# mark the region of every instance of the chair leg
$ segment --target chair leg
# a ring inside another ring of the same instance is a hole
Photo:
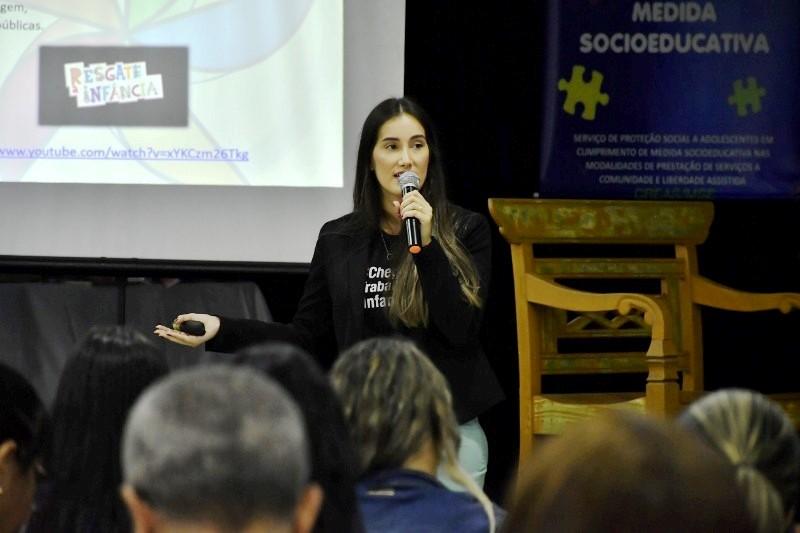
[[[649,371],[646,387],[646,396],[645,403],[647,412],[661,418],[666,418],[676,415],[680,409],[680,390],[678,382],[678,364],[677,357],[667,355],[657,356],[647,355]]]

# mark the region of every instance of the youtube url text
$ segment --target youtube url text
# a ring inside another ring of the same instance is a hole
[[[32,148],[10,147],[0,147],[0,159],[42,159],[75,160],[141,161],[201,162],[249,162],[249,151],[233,148],[198,148],[184,147],[162,148],[148,147],[126,148],[109,147],[103,148],[71,148],[62,146],[60,147]]]

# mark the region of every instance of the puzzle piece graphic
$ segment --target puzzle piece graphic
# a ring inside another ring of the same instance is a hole
[[[741,79],[737,79],[733,84],[733,94],[728,97],[727,101],[731,106],[736,105],[738,116],[748,116],[747,106],[749,105],[752,113],[754,114],[761,111],[761,98],[766,95],[766,89],[759,87],[755,77],[747,77],[747,85],[745,88]]]
[[[571,78],[568,82],[563,78],[558,81],[558,90],[566,92],[566,96],[563,106],[563,110],[569,114],[574,115],[576,104],[581,103],[583,107],[582,119],[591,121],[595,119],[597,104],[607,105],[610,99],[609,95],[600,91],[600,88],[603,80],[603,76],[600,72],[593,70],[591,80],[588,84],[584,80],[585,67],[581,65],[573,65]]]

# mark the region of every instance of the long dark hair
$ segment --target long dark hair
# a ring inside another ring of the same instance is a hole
[[[456,230],[447,197],[445,176],[439,146],[438,134],[429,116],[420,106],[409,98],[388,98],[377,105],[366,118],[362,128],[356,164],[356,174],[353,194],[354,222],[369,235],[374,235],[380,228],[384,216],[380,185],[371,167],[373,150],[377,142],[380,128],[389,120],[403,114],[414,117],[424,129],[429,151],[427,175],[420,192],[433,209],[432,235],[438,240],[458,277],[464,297],[471,304],[477,307],[483,305],[479,296],[479,280],[475,267],[456,236]],[[388,311],[390,320],[396,324],[401,323],[408,327],[426,326],[428,321],[427,306],[411,254],[400,254],[399,264],[395,266],[396,277],[393,286],[393,302]]]
[[[0,443],[11,440],[16,443],[16,459],[22,470],[26,471],[33,466],[34,461],[43,459],[48,450],[51,439],[51,433],[50,418],[42,402],[34,389],[27,379],[14,369],[4,363],[0,362]]]
[[[311,357],[301,349],[287,343],[269,342],[251,346],[237,353],[232,359],[233,363],[253,367],[263,372],[284,387],[297,403],[305,419],[312,464],[311,480],[317,482],[324,489],[325,497],[313,530],[317,533],[342,532],[357,533],[363,531],[355,492],[356,476],[356,455],[338,398],[327,377]]]
[[[353,194],[354,211],[358,214],[359,221],[372,231],[380,229],[381,221],[384,215],[381,198],[381,189],[374,172],[371,168],[373,150],[377,141],[380,128],[389,120],[403,114],[407,114],[418,120],[425,132],[430,155],[426,180],[419,191],[433,208],[435,217],[449,219],[445,178],[439,148],[438,135],[429,116],[420,106],[410,99],[404,97],[386,99],[380,103],[369,113],[362,127],[356,164],[356,173]]]
[[[95,326],[89,332],[74,354],[67,362],[61,376],[53,408],[54,440],[58,444],[54,449],[49,467],[51,487],[43,505],[35,512],[28,531],[90,531],[127,532],[132,530],[128,513],[118,494],[122,478],[120,459],[121,440],[124,424],[129,410],[144,389],[167,372],[165,360],[151,341],[138,331],[122,326]]]

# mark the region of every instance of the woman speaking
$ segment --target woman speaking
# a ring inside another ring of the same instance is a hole
[[[391,99],[383,101],[369,113],[362,128],[357,160],[352,213],[324,224],[319,234],[303,295],[291,324],[282,324],[236,319],[194,313],[177,316],[173,328],[157,325],[154,333],[170,341],[189,346],[206,343],[208,350],[229,352],[259,341],[278,340],[293,342],[315,355],[322,364],[329,366],[339,352],[364,339],[377,336],[401,335],[412,340],[426,353],[449,381],[462,436],[458,459],[482,486],[488,457],[488,446],[477,416],[502,399],[502,391],[478,340],[483,306],[488,293],[491,265],[491,237],[485,217],[449,203],[435,131],[426,113],[409,98]],[[204,335],[192,336],[177,330],[187,319],[201,321],[205,327]],[[408,242],[404,226],[408,219],[417,219],[419,246]]]

